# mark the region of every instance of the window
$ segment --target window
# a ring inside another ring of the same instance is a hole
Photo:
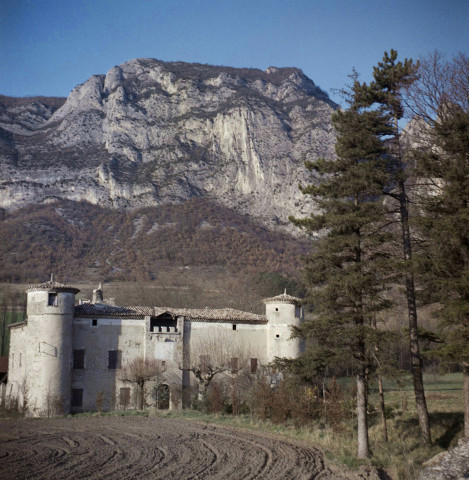
[[[58,304],[58,298],[56,293],[49,293],[48,296],[48,306],[57,306]]]
[[[239,370],[238,363],[238,358],[236,357],[232,358],[231,359],[231,373],[233,374],[237,374]]]
[[[126,387],[122,388],[120,388],[120,405],[124,407],[125,410],[130,403],[130,388]]]
[[[112,350],[108,351],[108,369],[119,369],[121,368],[121,364],[122,352],[119,350]]]
[[[92,319],[92,326],[97,326],[98,324],[98,320],[96,319]]]
[[[257,372],[258,363],[258,359],[256,358],[252,358],[250,359],[251,369],[251,374],[253,374]]]
[[[85,351],[84,349],[81,349],[77,350],[73,350],[73,369],[79,370],[80,369],[84,369],[85,367],[84,365]]]
[[[235,324],[232,325],[232,330],[235,331],[237,330],[237,325]]]
[[[72,389],[71,407],[77,408],[82,407],[83,403],[83,389]]]

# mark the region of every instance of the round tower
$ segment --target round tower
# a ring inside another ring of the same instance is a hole
[[[301,299],[288,295],[285,290],[283,294],[262,300],[266,306],[266,316],[268,320],[268,324],[267,333],[268,337],[267,344],[269,361],[273,360],[275,356],[280,357],[295,358],[301,354],[303,348],[302,341],[298,338],[291,339],[292,327],[298,327],[304,319],[303,307],[301,305]]]
[[[70,412],[71,381],[71,365],[73,350],[72,339],[75,295],[80,291],[73,287],[55,282],[52,275],[51,280],[45,283],[31,286],[26,290],[27,294],[28,368],[26,379],[29,411],[35,416],[50,415]]]

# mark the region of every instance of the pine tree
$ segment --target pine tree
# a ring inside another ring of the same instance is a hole
[[[412,110],[419,119],[419,128],[414,129],[414,142],[415,172],[419,179],[418,198],[421,212],[417,224],[421,238],[426,241],[420,260],[421,277],[424,283],[423,300],[436,306],[436,314],[439,319],[439,336],[443,341],[433,353],[447,362],[460,365],[464,376],[464,408],[465,414],[464,435],[469,438],[469,94],[469,57],[461,54],[448,62],[436,52],[423,60],[419,68],[420,78],[408,93]]]
[[[404,109],[402,97],[404,92],[417,78],[417,72],[418,64],[414,64],[412,60],[397,61],[397,52],[393,49],[389,53],[385,52],[383,59],[373,70],[373,80],[369,85],[361,84],[357,97],[361,106],[370,108],[376,105],[378,110],[388,115],[391,121],[392,131],[381,140],[386,146],[386,155],[388,162],[388,169],[392,174],[391,188],[387,194],[397,202],[399,220],[401,231],[402,257],[403,257],[402,270],[405,281],[409,328],[409,341],[412,373],[417,410],[422,437],[426,444],[431,444],[431,435],[423,381],[423,368],[418,337],[418,323],[414,274],[412,268],[412,242],[409,219],[409,199],[406,182],[407,174],[399,124],[404,115]]]
[[[300,335],[314,338],[316,346],[307,355],[318,365],[340,365],[349,364],[357,373],[358,458],[364,458],[370,455],[368,435],[367,402],[367,381],[372,365],[372,351],[376,343],[376,335],[380,334],[372,325],[377,314],[390,305],[381,295],[386,287],[382,273],[386,255],[383,246],[388,239],[388,234],[383,225],[385,210],[382,194],[389,181],[381,138],[391,131],[387,116],[378,111],[363,111],[356,101],[356,90],[360,85],[355,81],[351,94],[349,110],[335,112],[332,120],[338,136],[336,146],[337,159],[331,160],[322,159],[306,163],[307,169],[321,176],[321,184],[301,187],[302,193],[314,196],[321,213],[302,219],[290,218],[294,223],[312,233],[318,233],[319,237],[314,244],[315,250],[309,259],[306,268],[306,280],[309,298],[315,306],[314,319],[303,324]]]
[[[423,200],[424,214],[422,218],[423,232],[427,234],[430,241],[429,250],[430,267],[427,273],[427,285],[432,289],[434,298],[441,302],[437,314],[444,344],[438,349],[440,354],[450,361],[461,365],[464,377],[464,410],[465,414],[464,435],[469,438],[469,112],[459,111],[435,126],[438,148],[426,164],[426,173],[434,179],[438,179],[438,184],[432,194]]]

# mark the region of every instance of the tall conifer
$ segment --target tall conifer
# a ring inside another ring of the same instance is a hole
[[[448,61],[437,52],[423,59],[419,67],[419,79],[408,92],[410,107],[419,120],[413,131],[413,153],[415,164],[415,173],[418,180],[418,195],[420,214],[416,221],[424,248],[419,260],[419,274],[424,283],[423,301],[434,304],[434,310],[439,320],[439,336],[443,340],[433,352],[450,363],[457,364],[462,368],[464,379],[464,408],[465,414],[464,435],[469,438],[469,56],[461,54]]]
[[[369,456],[367,409],[367,380],[372,364],[371,357],[379,331],[373,328],[373,320],[379,312],[388,307],[388,303],[381,295],[386,286],[381,273],[386,255],[383,245],[388,240],[388,234],[382,224],[385,214],[383,191],[389,183],[383,144],[381,138],[392,131],[387,116],[378,111],[363,111],[357,103],[355,95],[359,84],[355,81],[351,94],[349,110],[335,112],[332,120],[338,136],[336,146],[337,159],[331,160],[322,159],[306,163],[308,169],[320,175],[321,181],[318,186],[311,185],[300,187],[304,194],[313,195],[322,213],[301,219],[290,219],[297,225],[312,233],[319,233],[319,238],[314,245],[315,249],[308,261],[306,275],[309,297],[315,306],[314,319],[304,323],[300,334],[306,337],[311,336],[317,340],[316,345],[309,354],[319,364],[340,365],[349,364],[357,373],[357,399],[358,457],[363,458]]]
[[[437,312],[440,329],[444,343],[439,346],[438,353],[448,360],[461,366],[464,378],[464,410],[465,414],[464,435],[469,438],[469,112],[460,111],[454,113],[435,125],[436,143],[437,148],[420,166],[428,178],[432,178],[434,185],[430,195],[423,197],[422,204],[424,211],[420,221],[421,231],[429,241],[427,251],[426,288],[431,289],[432,300],[440,303]]]
[[[381,139],[386,146],[386,156],[388,163],[388,169],[392,174],[392,180],[388,194],[396,201],[398,209],[398,216],[401,228],[402,257],[403,257],[402,271],[405,282],[409,327],[409,338],[411,366],[417,410],[422,437],[426,443],[431,444],[431,435],[423,381],[423,369],[418,338],[418,324],[414,274],[412,268],[412,241],[409,220],[409,198],[406,185],[407,173],[402,145],[399,121],[404,117],[403,93],[417,78],[417,71],[418,65],[411,60],[397,61],[397,53],[394,49],[389,52],[385,52],[383,59],[373,70],[373,80],[370,85],[362,84],[358,90],[357,99],[358,103],[364,107],[372,107],[376,105],[378,110],[389,116],[393,130]]]

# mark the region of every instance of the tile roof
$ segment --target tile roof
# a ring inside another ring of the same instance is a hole
[[[54,280],[52,275],[50,280],[44,283],[32,285],[27,288],[26,292],[41,291],[46,291],[49,293],[56,293],[63,292],[77,294],[80,290],[74,287],[56,282]]]
[[[302,300],[300,298],[291,296],[287,294],[285,289],[285,291],[283,294],[268,298],[264,299],[263,302],[267,304],[268,303],[285,303],[298,305],[301,304]]]
[[[156,316],[167,313],[175,317],[179,316],[183,316],[193,321],[222,322],[259,323],[267,323],[267,318],[264,316],[229,308],[219,309],[183,309],[159,307],[130,306],[126,307],[103,304],[83,304],[75,307],[75,316],[82,317],[87,317],[92,316],[129,318],[133,317]]]
[[[87,303],[75,306],[75,316],[106,316],[133,317],[141,317],[149,315],[153,315],[154,307],[138,307],[140,306],[133,307],[115,306],[102,303],[96,304]]]
[[[231,322],[260,323],[267,323],[267,319],[264,315],[260,315],[249,312],[246,312],[230,308],[216,309],[210,309],[174,309],[178,312],[177,315],[182,315],[194,321],[224,321]]]

